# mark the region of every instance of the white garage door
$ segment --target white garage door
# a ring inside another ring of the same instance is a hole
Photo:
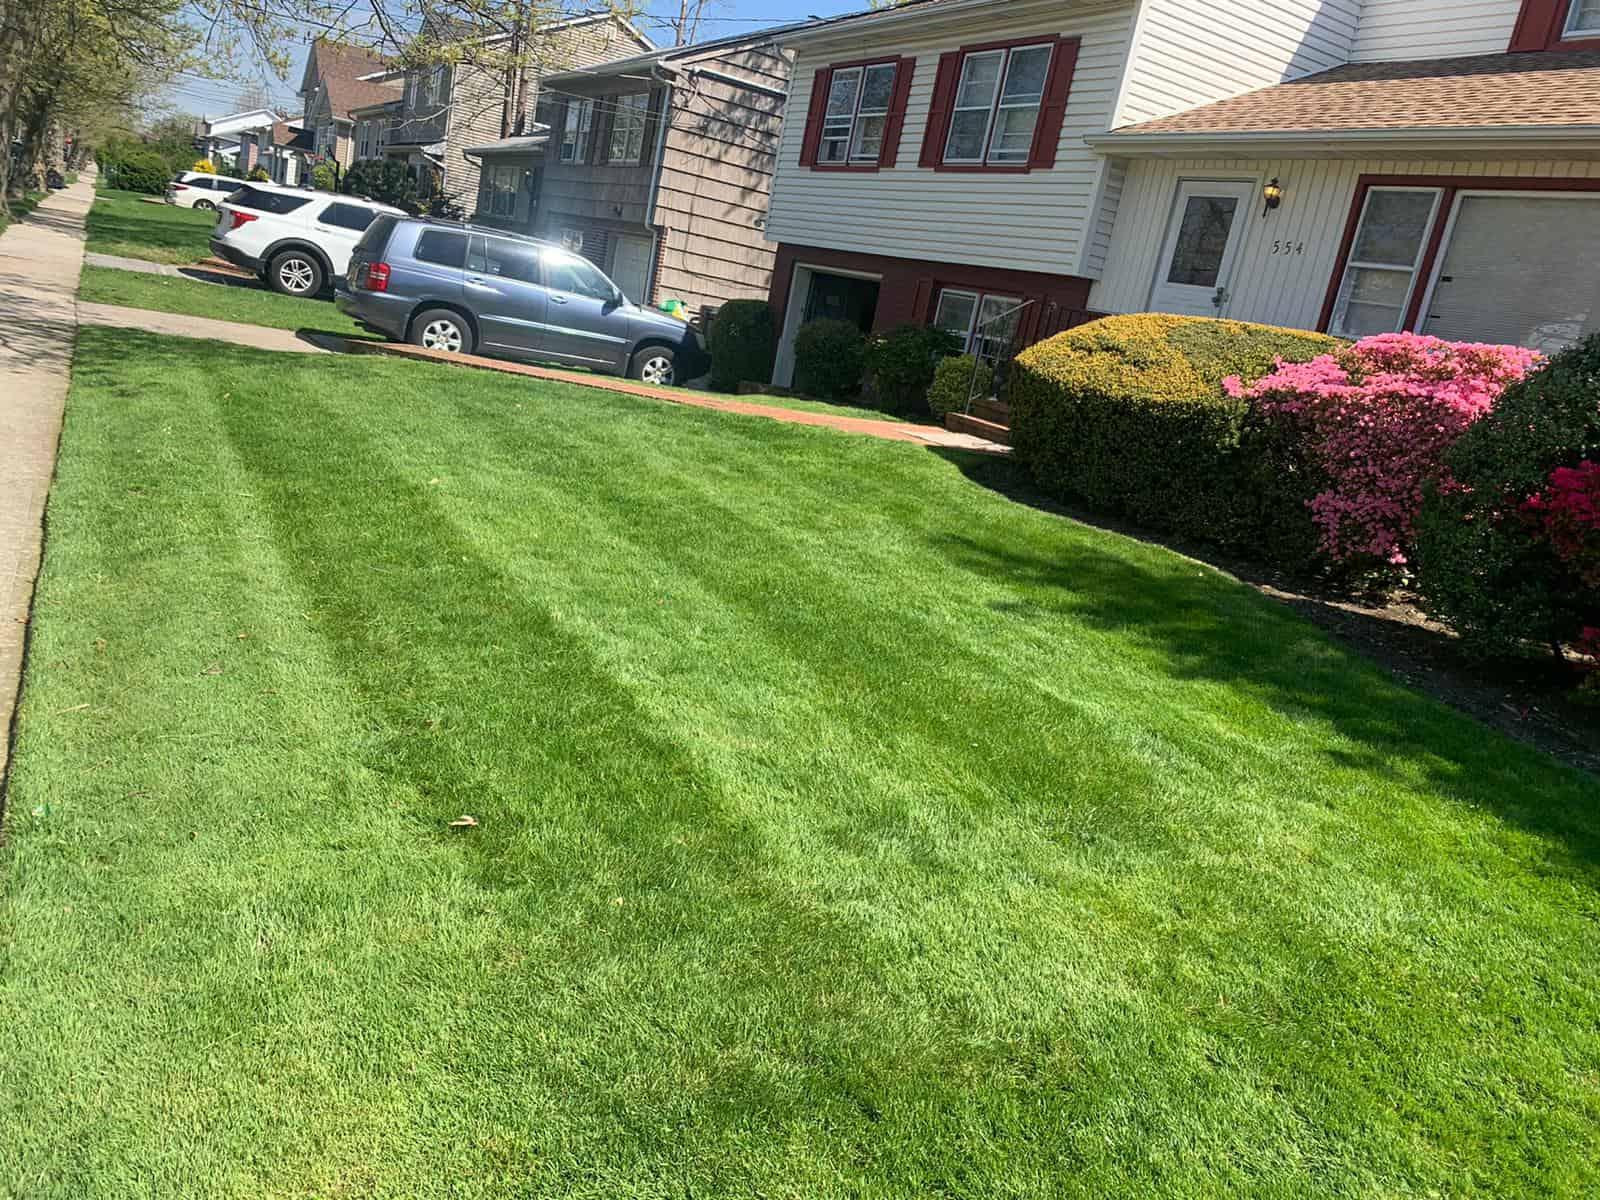
[[[1477,194],[1460,195],[1447,235],[1447,245],[1420,326],[1420,331],[1451,340],[1517,344],[1553,353],[1600,329],[1600,196]]]

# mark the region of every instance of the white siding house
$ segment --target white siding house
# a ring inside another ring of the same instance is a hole
[[[766,236],[779,244],[771,301],[783,320],[777,382],[788,382],[793,337],[803,322],[829,315],[881,330],[906,321],[949,327],[980,353],[1042,336],[1102,312],[1161,310],[1236,317],[1351,334],[1400,328],[1556,346],[1600,326],[1600,26],[1576,0],[915,0],[896,8],[811,24],[783,39],[798,54]],[[1001,129],[1012,47],[1071,39],[1076,49],[1063,111],[1037,110],[1053,144],[1021,166],[950,158],[952,110]],[[846,144],[870,112],[876,134],[885,115],[891,146]],[[1009,304],[1017,313],[1004,338],[978,335]],[[878,92],[864,104],[869,72]]]

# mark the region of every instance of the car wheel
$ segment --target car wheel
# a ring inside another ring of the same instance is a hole
[[[267,272],[269,286],[280,293],[293,296],[314,296],[322,291],[324,284],[324,275],[321,265],[309,252],[293,249],[280,252],[272,258]]]
[[[654,346],[644,349],[636,353],[631,360],[628,374],[632,378],[651,385],[672,386],[676,378],[676,353],[669,347]]]
[[[462,353],[470,354],[474,349],[472,332],[467,320],[453,310],[433,309],[420,313],[411,323],[409,339],[412,343],[427,349],[453,354]]]
[[[204,211],[215,211],[215,204],[208,200],[199,200],[192,206],[195,210]]]

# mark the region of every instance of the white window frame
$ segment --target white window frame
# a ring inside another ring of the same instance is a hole
[[[387,135],[389,127],[389,120],[384,116],[376,121],[374,148],[375,157],[382,157],[387,143]]]
[[[886,134],[889,114],[892,109],[899,65],[896,60],[861,64],[834,70],[828,78],[829,99],[834,85],[842,77],[854,77],[857,81],[851,113],[829,117],[825,100],[817,152],[816,165],[824,167],[869,166],[881,162],[884,146],[881,135],[877,150],[869,154],[862,151],[860,134],[864,117],[884,117]],[[881,109],[863,110],[867,73],[876,71],[890,73],[889,102]],[[824,158],[824,146],[834,142],[844,144],[844,158]]]
[[[442,65],[436,65],[429,72],[426,95],[426,102],[430,107],[439,105],[444,85],[444,76],[446,68]]]
[[[986,303],[993,301],[1000,302],[1005,306],[1001,312],[1015,312],[1024,304],[1022,298],[998,293],[990,293],[964,287],[941,287],[935,297],[932,323],[934,328],[938,328],[938,315],[945,296],[958,296],[971,298],[973,302],[972,314],[962,339],[962,354],[976,353],[980,340],[985,340],[978,330]]]
[[[356,124],[356,154],[357,160],[363,160],[370,157],[370,122],[360,119]]]
[[[649,112],[650,93],[631,93],[616,97],[613,103],[613,114],[607,149],[607,163],[619,166],[635,166],[641,163]],[[621,119],[626,111],[630,116],[629,124],[624,125]],[[619,133],[623,139],[620,152],[618,145]],[[637,123],[632,120],[636,115]]]
[[[1571,0],[1563,33],[1563,39],[1593,38],[1600,37],[1600,10],[1589,18],[1596,23],[1585,28],[1579,24],[1583,0]]]
[[[1043,109],[1043,100],[1049,89],[1051,69],[1054,65],[1055,45],[1052,41],[1044,40],[1010,47],[973,51],[963,56],[951,107],[942,160],[946,166],[1026,167],[1031,157],[1031,146],[1021,159],[1009,158],[997,160],[994,156],[993,140],[1001,109],[1032,108],[1035,113],[1035,132]],[[981,111],[977,105],[958,106],[959,100],[969,65],[972,61],[1000,57],[1001,61],[993,95],[987,106],[988,112],[982,151],[978,157],[955,158],[951,154],[951,142],[955,134],[956,113]],[[1048,51],[1045,79],[1037,102],[1031,105],[1005,102],[1005,92],[1014,54],[1040,49]]]
[[[1438,219],[1443,187],[1420,185],[1371,186],[1363,198],[1362,208],[1350,246],[1350,256],[1344,264],[1335,296],[1335,306],[1329,320],[1328,331],[1338,336],[1357,336],[1344,333],[1343,319],[1349,308],[1349,287],[1351,272],[1357,269],[1409,274],[1409,282],[1393,332],[1398,332],[1403,326],[1417,288],[1426,281],[1419,281],[1420,267]],[[1411,264],[1383,263],[1355,258],[1366,216],[1374,195],[1380,192],[1431,193],[1432,201],[1415,256]]]
[[[590,99],[569,99],[566,106],[561,144],[558,153],[558,160],[562,163],[582,164],[587,161],[592,130],[594,101]]]

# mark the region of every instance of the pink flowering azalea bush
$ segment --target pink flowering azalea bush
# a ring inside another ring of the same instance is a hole
[[[1269,419],[1286,419],[1299,428],[1304,457],[1322,475],[1324,486],[1308,501],[1324,554],[1338,564],[1365,561],[1399,565],[1407,563],[1425,486],[1441,474],[1444,455],[1473,422],[1489,412],[1504,389],[1527,375],[1541,360],[1537,353],[1520,347],[1454,343],[1414,333],[1376,335],[1303,363],[1284,363],[1249,387],[1232,377],[1223,381],[1228,394],[1251,402]]]

